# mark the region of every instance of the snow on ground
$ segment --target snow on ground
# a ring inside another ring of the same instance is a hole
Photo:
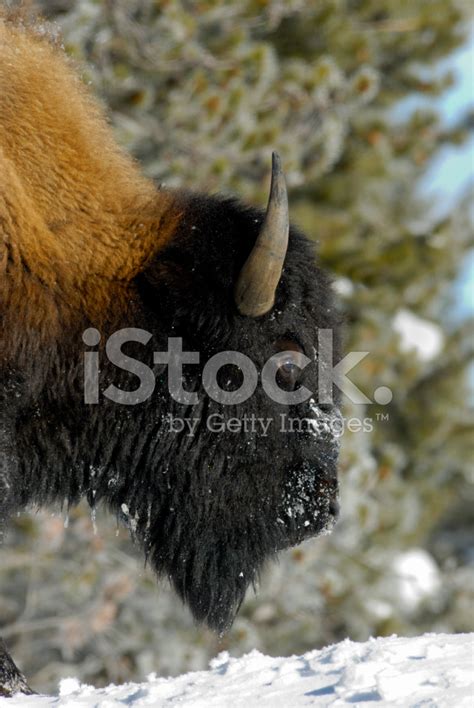
[[[99,689],[80,684],[75,678],[61,681],[58,697],[37,696],[33,697],[17,696],[11,699],[0,699],[0,708],[26,707],[31,708],[120,708],[164,707],[197,708],[298,708],[303,706],[375,708],[379,706],[399,706],[405,708],[472,708],[474,704],[474,668],[473,664],[474,634],[427,634],[416,638],[390,637],[370,640],[364,643],[357,643],[347,640],[324,649],[311,651],[302,656],[278,658],[263,655],[255,650],[239,659],[230,658],[225,651],[211,661],[210,670],[186,674],[173,678],[158,678],[153,675],[143,684],[127,684]]]

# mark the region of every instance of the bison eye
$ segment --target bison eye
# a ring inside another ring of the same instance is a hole
[[[278,370],[276,378],[278,384],[282,389],[290,391],[295,389],[302,368],[304,368],[303,355],[302,350],[293,348],[277,353],[275,356],[278,366]]]

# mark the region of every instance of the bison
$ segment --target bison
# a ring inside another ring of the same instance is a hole
[[[4,11],[0,24],[0,294],[2,325],[0,364],[0,532],[21,509],[54,504],[69,507],[86,498],[92,508],[101,503],[125,522],[157,574],[168,578],[195,618],[220,633],[229,628],[249,585],[255,584],[265,561],[285,549],[331,528],[337,513],[337,437],[331,424],[338,416],[338,399],[318,401],[318,333],[334,332],[333,357],[338,358],[339,318],[328,275],[316,264],[310,240],[289,224],[285,181],[278,156],[274,154],[267,212],[244,205],[235,199],[161,188],[142,175],[136,163],[117,146],[104,116],[59,45]],[[0,641],[0,696],[31,690]],[[256,380],[267,372],[268,386]],[[171,369],[179,378],[171,384]]]

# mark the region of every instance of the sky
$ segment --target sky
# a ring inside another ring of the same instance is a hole
[[[436,74],[442,75],[449,70],[454,73],[455,84],[438,98],[409,97],[398,104],[394,115],[401,117],[419,107],[430,107],[438,110],[446,127],[453,125],[471,111],[474,115],[474,24],[468,42],[448,58],[438,63],[435,69]],[[430,198],[434,206],[433,215],[440,216],[449,213],[453,205],[469,188],[474,189],[474,135],[463,146],[448,146],[440,149],[420,184],[421,194]],[[474,250],[465,262],[455,286],[457,316],[461,318],[474,314]]]
[[[433,162],[421,185],[422,190],[440,203],[447,212],[453,203],[469,187],[474,188],[474,134],[463,146],[441,149],[438,156]],[[470,110],[474,112],[474,26],[468,43],[453,54],[450,59],[439,64],[440,70],[448,68],[455,72],[456,84],[435,103],[447,125],[453,124]],[[467,259],[455,288],[457,296],[458,314],[463,317],[474,314],[474,250]]]
[[[439,70],[451,69],[455,74],[456,84],[439,99],[434,102],[447,125],[453,125],[460,117],[465,115],[469,109],[474,110],[474,30],[468,44],[457,51],[447,60],[439,64]],[[459,195],[470,179],[472,184],[474,178],[473,174],[474,156],[474,135],[465,145],[440,151],[439,157],[433,164],[425,179],[424,187],[428,193],[440,193],[451,204],[454,197]]]

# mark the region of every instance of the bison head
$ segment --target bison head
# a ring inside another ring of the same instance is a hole
[[[337,334],[337,315],[328,278],[316,265],[311,245],[303,234],[288,226],[286,190],[278,159],[274,157],[271,196],[266,214],[229,199],[187,193],[177,196],[181,216],[176,234],[136,279],[136,290],[146,329],[153,334],[154,349],[167,351],[169,337],[181,342],[183,351],[199,352],[199,362],[182,365],[182,390],[195,395],[192,403],[170,396],[168,366],[155,364],[156,389],[142,410],[124,413],[119,424],[120,453],[114,460],[104,493],[111,507],[125,515],[157,572],[168,577],[195,617],[221,632],[230,625],[249,584],[254,584],[264,561],[283,549],[330,529],[337,513],[337,403],[318,404],[318,331],[329,330]],[[235,394],[245,383],[246,371],[224,358],[212,382],[222,395],[212,396],[212,386],[206,385],[206,364],[218,353],[231,351],[248,357],[258,375],[270,359],[273,363],[275,397],[259,383],[251,395],[226,399],[225,393]],[[286,394],[304,388],[314,392],[299,403],[282,401]],[[303,365],[306,356],[312,363]]]

